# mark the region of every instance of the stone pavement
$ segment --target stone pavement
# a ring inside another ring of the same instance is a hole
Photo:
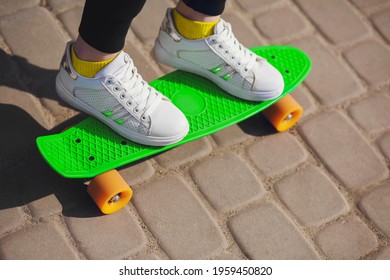
[[[76,36],[84,2],[75,0],[0,0],[0,128],[0,259],[390,259],[390,181],[389,177],[390,155],[390,0],[229,0],[224,17],[233,24],[236,35],[245,45],[286,44],[297,46],[309,54],[313,63],[312,73],[293,95],[305,108],[305,115],[296,127],[285,133],[276,133],[261,115],[207,137],[121,169],[121,173],[134,190],[132,202],[117,214],[102,216],[86,193],[83,181],[62,178],[47,166],[39,156],[35,144],[36,136],[57,132],[85,117],[58,100],[54,90],[54,77],[66,42]],[[134,22],[128,36],[126,48],[147,80],[152,80],[172,70],[154,62],[151,49],[166,7],[174,5],[174,0],[148,0],[144,9]]]

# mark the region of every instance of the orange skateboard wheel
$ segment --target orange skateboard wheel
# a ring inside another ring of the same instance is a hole
[[[303,111],[302,107],[290,95],[286,95],[274,104],[268,108],[263,111],[264,115],[277,131],[282,132],[287,130],[296,124],[302,115]]]
[[[99,208],[104,214],[110,214],[115,212],[119,210],[125,206],[130,200],[132,196],[132,190],[121,176],[116,170],[111,170],[95,177],[90,183],[87,188],[87,191],[96,204]]]

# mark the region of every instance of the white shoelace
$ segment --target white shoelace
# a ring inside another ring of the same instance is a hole
[[[227,22],[223,22],[225,29],[219,34],[221,38],[220,41],[220,45],[222,42],[225,46],[222,48],[226,48],[230,52],[232,52],[231,57],[237,61],[237,65],[244,67],[244,71],[247,72],[252,68],[255,63],[260,63],[266,59],[258,56],[248,49],[241,44],[235,36],[232,31],[231,24]]]
[[[146,82],[138,72],[131,58],[126,54],[128,62],[122,76],[119,81],[121,86],[116,90],[120,91],[123,90],[121,97],[128,100],[130,96],[132,100],[128,101],[131,106],[133,101],[137,104],[134,108],[136,113],[143,111],[143,118],[148,117],[153,109],[158,105],[158,102],[163,96]]]

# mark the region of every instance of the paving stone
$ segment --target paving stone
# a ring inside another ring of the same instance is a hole
[[[294,167],[307,159],[307,154],[299,143],[294,137],[287,133],[279,133],[267,137],[262,140],[251,145],[247,149],[247,153],[258,169],[266,175],[270,177]]]
[[[346,218],[328,226],[319,232],[315,240],[329,259],[358,259],[366,254],[377,246],[377,241],[374,234],[367,226],[362,223],[362,221],[355,216],[349,216]]]
[[[334,0],[322,1],[324,0],[297,0],[297,3],[300,5],[307,15],[325,35],[330,41],[336,44],[340,44],[359,39],[369,34],[368,29],[350,7],[346,1]]]
[[[366,186],[381,180],[388,176],[388,169],[369,145],[342,114],[336,111],[329,111],[329,112],[321,114],[300,125],[300,130],[307,142],[320,159],[335,176],[347,187],[351,189]]]
[[[206,156],[211,153],[212,149],[211,145],[206,138],[202,138],[195,141],[190,142],[184,145],[181,145],[165,152],[155,157],[156,161],[161,165],[166,168],[175,168],[188,162],[193,161]]]
[[[359,204],[359,207],[366,216],[383,232],[390,238],[390,182],[377,188],[369,194],[363,198]]]
[[[172,5],[166,0],[160,1],[146,1],[144,8],[142,10],[133,21],[131,25],[132,28],[137,37],[141,39],[144,43],[153,44],[155,39],[157,38],[158,34],[162,21],[165,16],[166,9]]]
[[[305,169],[284,178],[275,184],[275,189],[278,196],[292,213],[301,221],[304,226],[317,226],[326,223],[326,222],[339,216],[348,210],[348,205],[342,194],[338,191],[336,187],[326,176],[321,170],[315,167],[309,167]]]
[[[71,8],[77,5],[82,6],[84,6],[85,0],[46,0],[47,4],[56,11],[61,10],[61,11],[65,9]]]
[[[296,35],[301,33],[305,31],[307,27],[304,22],[300,15],[292,9],[288,7],[283,8],[267,12],[256,17],[255,24],[260,31],[269,39],[280,39]]]
[[[83,9],[82,7],[78,6],[75,7],[70,9],[58,15],[59,20],[61,21],[73,40],[77,38],[78,34],[78,30],[81,20]]]
[[[352,117],[366,132],[370,133],[374,133],[386,128],[390,128],[390,97],[383,95],[375,95],[367,98],[349,107],[349,112]]]
[[[130,258],[133,260],[161,260],[161,259],[158,255],[154,254],[146,253],[140,253],[142,254],[138,254],[136,257]]]
[[[143,162],[135,163],[135,164],[125,168],[119,171],[121,175],[126,181],[130,186],[135,185],[150,178],[151,177],[155,174],[155,170],[149,161],[145,161]]]
[[[226,242],[221,231],[214,220],[201,203],[189,189],[185,182],[179,177],[170,175],[161,178],[144,186],[135,193],[132,200],[139,214],[153,235],[164,252],[172,259],[206,259],[215,255],[217,251],[226,246]]]
[[[372,16],[372,20],[375,26],[382,35],[383,36],[385,37],[388,42],[390,42],[390,9],[386,9]]]
[[[50,125],[43,111],[43,109],[38,99],[30,93],[20,90],[21,86],[18,82],[12,82],[7,85],[9,86],[4,86],[0,85],[0,104],[10,104],[17,106],[21,109],[25,111],[28,115],[32,117],[35,122],[48,129]]]
[[[227,154],[220,155],[204,160],[198,164],[191,168],[190,172],[194,181],[206,198],[218,212],[227,212],[252,201],[256,199],[263,194],[264,190],[259,181],[256,177],[240,158],[236,155],[232,153],[225,153]]]
[[[0,212],[0,235],[1,235],[16,228],[20,226],[25,222],[25,218],[23,210],[19,207],[15,207],[13,208],[1,209]]]
[[[38,0],[2,0],[0,3],[0,17],[5,15],[13,13],[21,9],[27,8],[38,5],[40,1]]]
[[[292,92],[291,95],[301,106],[303,109],[303,116],[301,117],[304,117],[313,112],[317,109],[317,107],[313,98],[307,89],[306,89],[301,86],[300,86]]]
[[[150,82],[156,79],[160,76],[153,68],[151,65],[151,60],[152,62],[153,58],[141,52],[135,47],[129,43],[125,43],[124,51],[128,53],[131,57],[133,60],[138,71],[145,80],[145,81]]]
[[[383,249],[377,254],[373,257],[373,259],[380,260],[390,260],[390,246],[388,247],[387,247]]]
[[[111,215],[96,216],[93,218],[87,219],[83,217],[65,217],[65,221],[80,250],[85,254],[88,259],[118,259],[123,258],[142,249],[146,244],[146,238],[135,216],[129,212],[125,207],[123,209]],[[92,216],[98,210],[91,208],[88,210],[81,206],[79,212],[86,212]]]
[[[228,221],[228,225],[234,237],[244,254],[250,259],[317,259],[318,255],[309,245],[300,231],[274,203],[264,202],[235,216]]]
[[[236,2],[242,7],[242,8],[248,12],[250,12],[268,8],[268,7],[282,2],[281,0],[240,0]]]
[[[367,9],[376,8],[376,7],[384,4],[389,2],[389,0],[352,0],[353,3],[358,7],[362,9]]]
[[[60,30],[55,23],[53,17],[46,9],[39,7],[22,10],[14,14],[4,17],[0,21],[0,31],[14,54],[26,58],[29,64],[33,64],[28,68],[31,74],[32,66],[38,66],[44,68],[57,69],[65,47],[66,41]],[[29,65],[22,65],[24,68]]]
[[[387,133],[386,133],[378,140],[378,144],[381,150],[388,159],[390,159],[390,132]]]
[[[218,132],[213,134],[212,136],[218,145],[223,147],[230,146],[240,143],[244,141],[249,138],[250,138],[250,135],[246,133],[237,125],[233,125]]]
[[[44,218],[52,215],[56,215],[61,213],[63,209],[63,207],[54,194],[52,194],[36,200],[35,200],[28,204],[32,216],[37,219],[42,217]]]
[[[65,234],[62,230],[59,225],[54,222],[48,222],[46,223],[41,223],[29,227],[11,234],[0,240],[0,258],[14,260],[28,260],[37,259],[45,260],[64,259],[62,260],[71,259],[78,259],[78,255],[74,250],[67,239]]]
[[[217,260],[240,260],[242,259],[238,256],[232,253],[227,252],[223,252],[223,253],[212,259]]]
[[[379,86],[390,83],[390,53],[384,46],[377,42],[369,41],[358,45],[345,52],[345,56],[348,61],[352,66],[358,73],[369,85],[374,87]]]
[[[245,46],[248,47],[252,47],[256,46],[263,45],[263,41],[262,43],[258,35],[250,29],[247,23],[245,23],[249,21],[247,19],[243,19],[236,13],[232,12],[230,13],[224,13],[222,17],[228,22],[232,25],[233,31],[238,40]]]
[[[351,74],[347,68],[320,42],[315,38],[310,37],[291,42],[291,44],[301,49],[307,53],[312,62],[312,69],[309,75],[305,81],[311,91],[318,99],[322,104],[329,105],[335,105],[345,100],[359,95],[364,92],[363,88]]]

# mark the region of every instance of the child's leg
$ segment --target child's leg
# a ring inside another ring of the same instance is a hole
[[[75,69],[82,75],[88,77],[92,77],[101,69],[110,62],[123,48],[127,32],[133,19],[141,10],[146,0],[134,0],[130,1],[122,0],[114,0],[110,1],[98,0],[87,0],[84,7],[82,19],[79,28],[79,35],[73,46],[72,53],[72,59]]]

